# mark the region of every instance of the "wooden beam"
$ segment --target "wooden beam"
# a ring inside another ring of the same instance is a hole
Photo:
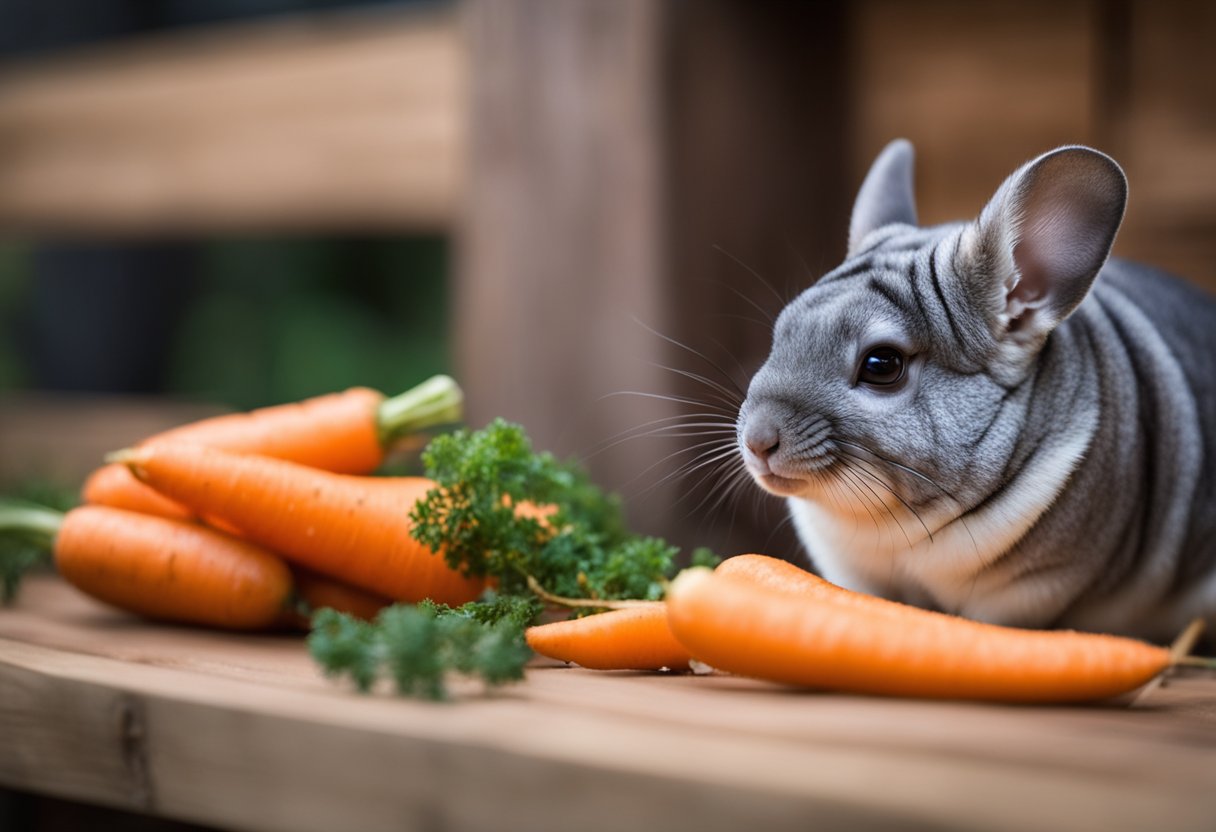
[[[667,345],[644,327],[664,328],[661,182],[662,28],[666,5],[642,0],[473,0],[467,4],[472,65],[469,194],[459,240],[456,282],[457,370],[468,393],[468,418],[475,425],[499,415],[525,424],[538,446],[565,455],[590,455],[601,441],[671,413],[667,403],[627,392],[662,393],[663,373],[653,363]],[[616,489],[642,472],[662,453],[627,442],[590,460],[597,479]],[[637,506],[634,517],[644,526],[665,510],[661,499]]]
[[[10,67],[0,73],[0,231],[29,234],[212,234],[253,231],[436,230],[451,224],[462,180],[464,42],[454,15],[381,13],[310,17],[160,36]]]

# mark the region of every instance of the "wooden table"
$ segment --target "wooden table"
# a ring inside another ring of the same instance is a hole
[[[299,637],[233,635],[149,624],[100,607],[51,576],[30,580],[17,606],[0,611],[0,785],[230,828],[266,830],[485,830],[996,829],[1216,829],[1216,678],[1175,678],[1136,706],[1053,708],[915,702],[804,692],[732,677],[593,672],[551,665],[536,665],[524,683],[492,697],[464,687],[453,704],[436,704],[360,695],[318,676]]]

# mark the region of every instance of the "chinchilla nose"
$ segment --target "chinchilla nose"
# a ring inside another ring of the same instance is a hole
[[[764,413],[757,413],[747,420],[742,433],[742,441],[746,448],[760,461],[767,461],[770,456],[778,450],[780,443],[780,431],[776,420]]]

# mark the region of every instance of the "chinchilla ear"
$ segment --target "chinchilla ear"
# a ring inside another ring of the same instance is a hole
[[[965,234],[960,250],[960,277],[987,317],[996,340],[1036,351],[1049,333],[1081,303],[1106,260],[1123,217],[1127,196],[1127,183],[1122,169],[1109,157],[1088,147],[1068,146],[1047,153],[1022,167],[1008,178]]]
[[[914,152],[912,144],[904,139],[896,139],[888,144],[874,161],[860,189],[855,201],[849,229],[848,255],[852,256],[859,248],[863,239],[871,232],[886,225],[898,223],[916,226],[917,218],[913,186],[913,172]]]

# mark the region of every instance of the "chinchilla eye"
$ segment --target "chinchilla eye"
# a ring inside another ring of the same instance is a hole
[[[859,382],[877,386],[883,386],[895,384],[903,378],[906,366],[905,356],[898,350],[888,346],[883,346],[871,350],[863,357],[858,377]]]

